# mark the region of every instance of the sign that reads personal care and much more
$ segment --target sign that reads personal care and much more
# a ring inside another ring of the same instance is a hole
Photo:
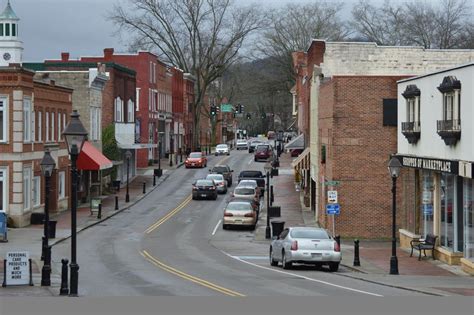
[[[26,285],[30,284],[30,270],[29,253],[23,251],[21,252],[8,252],[6,256],[6,266],[5,264],[6,272],[6,277],[4,283],[6,285]]]
[[[456,161],[445,160],[420,157],[405,156],[397,155],[398,158],[404,167],[408,167],[436,171],[445,173],[458,174],[458,162]]]

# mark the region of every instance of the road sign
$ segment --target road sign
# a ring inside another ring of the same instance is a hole
[[[221,112],[230,112],[230,113],[234,112],[234,108],[233,108],[232,104],[221,104]]]
[[[12,285],[27,285],[31,284],[30,264],[29,253],[24,251],[20,251],[16,252],[7,252],[5,262],[5,277],[4,281],[3,286]]]
[[[433,205],[431,204],[423,204],[423,214],[426,215],[433,215]]]
[[[326,181],[322,183],[324,186],[336,186],[340,185],[340,181]]]
[[[337,191],[332,190],[327,192],[328,198],[328,203],[331,204],[337,204],[338,202],[338,198]]]
[[[327,204],[326,207],[326,214],[331,215],[339,215],[340,213],[340,205],[338,204]]]

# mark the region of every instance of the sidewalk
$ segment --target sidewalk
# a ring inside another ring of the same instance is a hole
[[[5,288],[0,288],[0,296],[58,296],[60,287],[61,279],[60,274],[51,273],[51,287],[40,287],[41,277],[41,270],[43,263],[41,260],[42,238],[43,234],[43,225],[39,224],[17,229],[9,228],[8,233],[8,242],[0,244],[0,257],[5,257],[7,252],[12,251],[28,251],[32,261],[32,269],[34,286],[9,286]],[[161,167],[163,170],[163,174],[160,178],[156,178],[156,185],[153,186],[153,166],[150,175],[139,175],[133,178],[129,183],[129,191],[130,203],[125,203],[126,188],[122,187],[118,193],[104,196],[102,200],[102,213],[101,220],[97,218],[98,212],[91,213],[89,205],[85,204],[79,205],[77,211],[77,231],[79,232],[89,227],[100,223],[108,218],[129,208],[162,184],[170,175],[172,171],[183,165],[178,158],[178,165],[174,164],[170,168],[168,159],[162,159]],[[71,212],[69,210],[51,216],[51,220],[56,220],[56,238],[50,240],[48,245],[53,246],[58,243],[69,239],[71,234]],[[3,284],[3,274],[4,262],[1,258],[0,263],[1,276],[0,274],[0,280]],[[118,196],[118,210],[115,210],[115,196]],[[143,195],[143,183],[146,183],[146,193]],[[53,259],[59,259],[54,256]]]
[[[459,266],[451,266],[427,257],[418,262],[418,252],[414,253],[413,257],[410,257],[410,251],[399,248],[397,243],[397,253],[399,272],[398,276],[389,275],[391,251],[391,241],[360,240],[359,247],[360,266],[353,267],[354,253],[354,243],[352,239],[341,239],[341,247],[343,258],[341,265],[353,272],[347,273],[341,273],[341,275],[391,286],[399,286],[440,295],[456,294],[474,296],[474,278],[463,272]],[[293,159],[289,154],[282,154],[280,158],[279,176],[275,176],[271,179],[271,183],[274,187],[274,206],[281,206],[281,217],[271,219],[271,221],[285,221],[285,227],[294,226],[318,226],[314,214],[309,208],[304,206],[302,193],[296,190],[294,180],[294,173],[291,163]],[[265,239],[266,217],[267,213],[264,209],[256,231],[255,241],[270,241]]]

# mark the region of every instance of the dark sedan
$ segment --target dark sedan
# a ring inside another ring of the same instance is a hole
[[[192,189],[192,199],[194,200],[203,198],[216,200],[217,198],[217,188],[215,182],[212,180],[200,179],[202,180],[198,180],[193,184]]]

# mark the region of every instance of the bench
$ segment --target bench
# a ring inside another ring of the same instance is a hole
[[[434,261],[434,251],[436,243],[437,236],[431,234],[427,234],[425,239],[421,239],[415,240],[410,241],[411,248],[411,252],[410,257],[412,257],[413,251],[415,249],[419,250],[419,255],[418,260],[421,260],[421,251],[423,251],[425,258],[426,256],[426,250],[431,250],[432,252],[432,257]]]

